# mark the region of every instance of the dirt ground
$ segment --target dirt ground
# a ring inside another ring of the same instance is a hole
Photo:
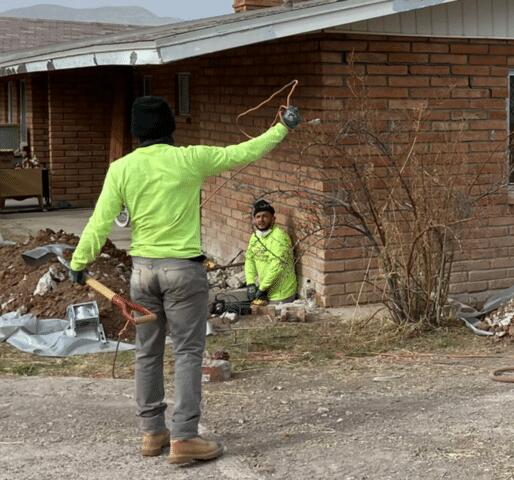
[[[187,468],[172,467],[165,462],[165,457],[143,459],[137,453],[139,439],[134,414],[132,380],[26,377],[0,377],[0,417],[2,425],[0,444],[0,480],[55,480],[69,478],[99,480],[117,478],[153,479],[160,475],[176,479],[310,479],[368,480],[443,479],[505,480],[514,478],[514,427],[510,413],[514,407],[514,394],[511,385],[491,381],[487,376],[491,369],[514,363],[514,357],[492,358],[454,358],[440,355],[427,357],[390,356],[336,360],[320,367],[269,368],[241,373],[227,383],[205,385],[203,424],[212,435],[224,441],[227,453],[224,459]]]
[[[139,438],[135,413],[133,379],[133,352],[123,352],[118,361],[117,371],[122,380],[109,379],[112,354],[66,359],[49,359],[13,352],[10,346],[0,345],[0,480],[111,480],[121,478],[145,479],[272,480],[437,480],[514,480],[514,424],[509,417],[514,405],[513,385],[490,381],[490,370],[514,364],[514,343],[476,337],[459,325],[456,333],[441,331],[419,338],[400,338],[397,332],[368,325],[371,331],[347,328],[339,318],[317,324],[285,325],[241,330],[209,339],[209,350],[225,349],[231,353],[236,374],[230,382],[205,385],[203,427],[209,435],[224,441],[227,455],[217,461],[180,469],[166,464],[165,457],[143,458],[138,454]],[[15,298],[4,310],[25,306],[35,313],[49,315],[78,300],[83,288],[63,282],[47,300],[30,299],[35,280],[43,271],[26,271],[20,276],[19,250],[2,248],[0,304]],[[125,271],[119,270],[117,255],[110,251],[99,259],[106,282],[121,290]],[[400,349],[437,352],[433,355],[397,353]],[[171,407],[173,394],[172,377],[166,390]],[[388,351],[380,356],[354,357]],[[109,317],[109,306],[103,305],[105,317]],[[53,234],[36,242],[47,242]],[[59,375],[85,375],[79,378]],[[73,242],[75,238],[57,239]]]
[[[32,313],[42,320],[46,318],[66,318],[66,309],[68,305],[94,300],[97,301],[106,334],[109,338],[116,338],[125,322],[108,300],[84,286],[74,285],[68,280],[67,271],[56,259],[35,267],[25,264],[21,254],[33,248],[55,243],[76,246],[79,240],[78,236],[64,232],[45,229],[10,246],[0,247],[0,314],[20,309],[21,313]],[[128,295],[131,264],[130,258],[125,251],[117,248],[108,239],[100,255],[88,268],[91,275],[105,284],[112,290],[123,295]],[[54,289],[43,295],[33,294],[40,279],[49,269],[53,268],[61,277],[54,282]]]

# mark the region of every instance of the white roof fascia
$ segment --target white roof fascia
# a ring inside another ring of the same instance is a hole
[[[263,17],[236,24],[238,30],[233,29],[234,25],[221,26],[202,30],[200,36],[198,32],[185,33],[177,37],[173,36],[157,40],[157,45],[164,63],[171,62],[191,57],[290,36],[317,31],[335,26],[340,26],[360,21],[426,7],[454,2],[458,0],[349,0],[349,1],[333,3],[276,14],[271,18]]]
[[[145,48],[141,48],[135,45],[122,45],[122,50],[116,50],[109,46],[98,46],[93,49],[84,48],[71,50],[60,54],[40,55],[35,57],[21,58],[15,62],[11,61],[0,62],[0,76],[7,75],[45,71],[92,67],[99,66],[112,66],[157,65],[162,63],[159,53],[155,47]]]
[[[311,32],[402,12],[454,2],[458,0],[347,0],[279,12],[239,21],[144,42],[120,43],[85,46],[73,48],[73,44],[67,45],[65,50],[59,50],[57,46],[52,50],[34,55],[34,52],[13,53],[0,60],[0,76],[29,72],[111,65],[157,65],[246,45],[254,44],[285,37]]]

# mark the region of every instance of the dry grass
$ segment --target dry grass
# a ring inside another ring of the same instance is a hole
[[[498,342],[474,335],[459,322],[423,334],[413,327],[400,327],[392,322],[379,318],[343,322],[338,317],[322,321],[303,324],[278,324],[265,320],[249,324],[242,320],[237,327],[223,334],[208,338],[207,351],[225,350],[230,353],[234,371],[240,371],[278,366],[312,366],[330,363],[343,357],[355,357],[389,353],[414,352],[469,355],[478,354],[514,354],[514,348],[509,341]],[[109,353],[61,358],[46,358],[20,352],[6,344],[0,344],[0,375],[18,375],[71,376],[105,378],[111,377],[113,354]],[[134,352],[120,352],[116,365],[116,377],[121,378],[134,378]],[[166,363],[167,373],[171,375],[173,364],[169,354]]]

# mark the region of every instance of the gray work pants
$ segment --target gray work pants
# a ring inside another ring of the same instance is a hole
[[[171,425],[171,436],[176,439],[185,439],[197,436],[200,416],[201,390],[201,367],[205,343],[208,295],[208,286],[205,268],[201,263],[183,259],[152,259],[133,256],[133,270],[131,278],[131,298],[158,315],[157,321],[136,326],[136,361],[135,366],[137,414],[140,418],[141,429],[145,433],[158,433],[166,428],[164,413],[166,409],[164,386],[163,361],[167,326],[171,332],[173,352],[175,363],[175,387],[174,408]]]

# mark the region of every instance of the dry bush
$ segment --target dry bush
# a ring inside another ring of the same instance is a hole
[[[384,303],[394,320],[400,324],[418,324],[431,327],[441,325],[446,317],[452,270],[464,233],[477,219],[504,186],[509,172],[491,173],[490,165],[501,165],[499,158],[506,158],[504,151],[488,152],[479,164],[469,161],[461,140],[467,127],[465,121],[433,122],[436,116],[427,101],[411,102],[406,109],[393,111],[368,98],[365,78],[351,77],[348,82],[353,92],[353,97],[343,102],[339,111],[325,112],[320,125],[309,125],[299,129],[296,138],[299,154],[295,173],[296,184],[270,190],[261,189],[255,197],[281,198],[290,205],[296,205],[294,225],[297,259],[314,248],[346,248],[366,245],[369,255],[364,280],[369,290]]]

